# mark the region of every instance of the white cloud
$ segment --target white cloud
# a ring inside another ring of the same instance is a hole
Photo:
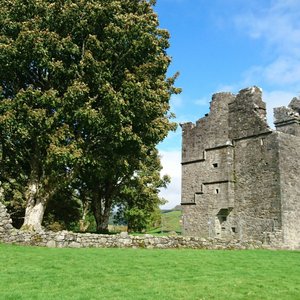
[[[277,0],[271,2],[270,7],[264,7],[261,5],[257,5],[255,10],[242,15],[236,18],[236,23],[240,28],[245,29],[252,38],[262,38],[271,46],[275,47],[277,51],[293,53],[299,56],[298,50],[300,43],[300,24],[299,26],[300,8],[299,1]]]
[[[244,85],[251,85],[255,82],[265,82],[272,85],[280,86],[283,88],[289,86],[293,86],[294,91],[295,90],[300,88],[300,84],[299,80],[300,76],[300,60],[292,57],[277,57],[274,61],[267,65],[263,66],[254,66],[248,70],[244,74]]]
[[[252,67],[246,74],[245,82],[250,82],[261,80],[269,84],[282,86],[287,85],[293,85],[296,90],[299,86],[300,68],[300,15],[300,6],[299,0],[273,0],[268,8],[261,5],[257,5],[256,10],[236,17],[235,21],[238,28],[247,33],[251,38],[260,39],[263,41],[267,51],[269,61],[263,65]]]
[[[168,187],[160,192],[160,196],[169,201],[161,208],[169,209],[173,208],[181,202],[181,151],[160,151],[161,158],[161,162],[163,167],[161,174],[163,175],[168,174],[171,178],[171,182]]]
[[[279,57],[264,70],[265,77],[268,82],[270,82],[274,83],[278,85],[284,85],[295,84],[299,83],[300,73],[300,59],[295,58],[291,57]]]

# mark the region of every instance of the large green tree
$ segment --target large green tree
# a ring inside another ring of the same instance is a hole
[[[167,31],[159,29],[157,16],[153,11],[154,1],[138,0],[120,0],[116,1],[98,0],[53,1],[49,0],[0,0],[0,82],[1,86],[0,111],[0,121],[1,165],[7,170],[0,182],[9,182],[16,172],[23,181],[25,186],[23,192],[26,208],[24,227],[39,230],[47,203],[60,190],[75,180],[83,185],[86,193],[90,196],[98,231],[106,230],[113,199],[140,166],[146,157],[175,125],[170,121],[169,106],[170,95],[179,91],[173,86],[175,78],[167,78],[166,74],[170,59],[166,53],[169,35]]]

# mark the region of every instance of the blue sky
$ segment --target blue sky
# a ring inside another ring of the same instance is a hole
[[[177,71],[181,74],[175,84],[183,90],[181,94],[171,97],[171,111],[176,114],[176,122],[196,121],[209,111],[209,102],[213,93],[223,91],[229,91],[235,93],[246,87],[256,85],[263,89],[263,98],[267,105],[268,120],[271,126],[273,107],[287,105],[292,98],[300,94],[300,0],[253,0],[249,1],[239,0],[158,0],[155,10],[158,14],[161,28],[167,29],[171,34],[169,54],[173,59],[169,71],[170,76]],[[172,178],[172,182],[166,190],[160,192],[169,202],[165,207],[170,208],[180,203],[180,170],[181,132],[179,127],[176,132],[171,134],[158,146],[162,156],[163,172],[169,174]]]

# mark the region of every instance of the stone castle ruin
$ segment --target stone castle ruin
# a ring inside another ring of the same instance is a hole
[[[230,93],[218,93],[213,96],[209,113],[195,124],[189,123],[183,124],[182,175],[182,199],[184,236],[164,236],[158,237],[150,235],[138,236],[131,236],[126,233],[115,235],[105,235],[86,233],[40,231],[36,232],[29,232],[13,228],[11,219],[4,205],[0,201],[0,243],[9,243],[53,247],[89,247],[156,248],[235,249],[279,248],[300,249],[300,99],[294,98],[288,106],[275,109],[275,121],[276,131],[269,128],[266,122],[266,109],[261,90],[256,87],[241,90],[237,96]]]
[[[291,248],[300,248],[300,99],[294,98],[287,108],[281,107],[274,110],[276,130],[272,130],[266,123],[266,106],[262,99],[262,91],[256,87],[251,87],[240,91],[236,96],[230,93],[218,93],[213,96],[209,114],[198,120],[196,124],[188,123],[182,124],[183,135],[182,150],[182,189],[183,229],[185,235],[227,239],[228,240],[244,240],[251,239],[273,244],[282,245]]]

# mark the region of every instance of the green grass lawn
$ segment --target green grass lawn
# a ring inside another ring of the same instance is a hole
[[[182,250],[90,249],[55,249],[0,245],[0,299],[157,299],[263,299],[300,299],[300,252],[294,251],[268,251],[264,250],[234,251]]]

